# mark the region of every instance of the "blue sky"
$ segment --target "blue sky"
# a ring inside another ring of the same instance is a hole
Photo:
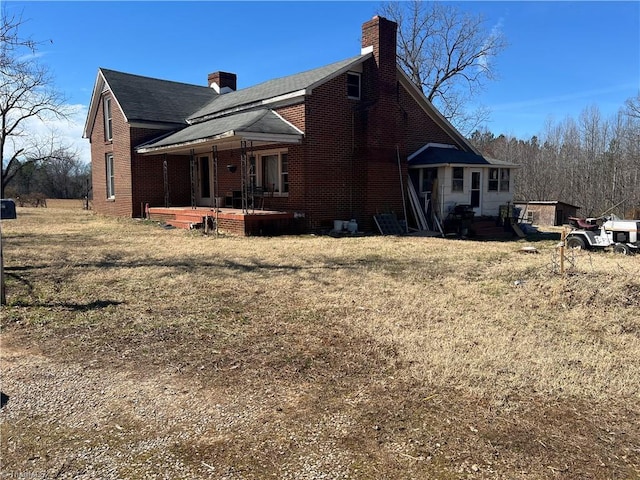
[[[100,67],[171,80],[206,85],[207,73],[220,70],[238,74],[238,87],[242,88],[270,79],[317,67],[359,54],[361,25],[378,11],[380,3],[367,1],[347,2],[215,2],[211,1],[179,2],[160,1],[94,2],[85,1],[57,2],[5,0],[3,7],[23,16],[22,34],[44,42],[39,49],[40,59],[53,73],[56,85],[79,110],[75,125],[63,127],[76,142],[81,133],[94,82]],[[495,61],[499,79],[489,84],[476,101],[492,110],[489,131],[527,138],[543,131],[546,120],[560,121],[569,116],[577,118],[583,109],[596,104],[606,118],[616,112],[627,98],[637,95],[640,88],[640,2],[470,2],[454,2],[460,9],[484,15],[487,29],[500,28],[510,46]],[[80,140],[83,150],[88,153],[88,140]]]

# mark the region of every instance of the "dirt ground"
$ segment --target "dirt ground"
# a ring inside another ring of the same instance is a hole
[[[640,479],[640,318],[640,257],[621,259],[608,254],[579,256],[577,270],[565,278],[548,271],[556,241],[537,241],[538,254],[519,253],[520,243],[496,242],[479,243],[427,238],[381,238],[343,239],[290,237],[274,239],[205,238],[194,232],[169,231],[147,223],[99,218],[85,211],[74,221],[52,208],[47,212],[21,212],[21,221],[2,225],[9,304],[2,308],[0,367],[2,392],[9,396],[0,413],[1,478],[65,479]]]

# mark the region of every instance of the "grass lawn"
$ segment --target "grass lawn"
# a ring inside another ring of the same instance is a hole
[[[225,479],[640,479],[640,255],[625,257],[606,252],[570,252],[565,276],[559,273],[558,240],[493,242],[411,237],[337,238],[316,236],[238,238],[164,229],[152,222],[106,218],[82,210],[18,208],[18,219],[1,222],[8,305],[1,307],[1,391],[9,397],[0,414],[2,478]],[[537,254],[521,250],[533,244]]]

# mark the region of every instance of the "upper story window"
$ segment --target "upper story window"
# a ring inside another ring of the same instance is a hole
[[[103,106],[104,114],[104,132],[106,141],[112,141],[112,114],[111,97],[105,97]]]
[[[462,192],[464,189],[464,167],[453,167],[452,184],[452,192]]]
[[[359,100],[361,97],[361,74],[354,72],[347,72],[347,94],[348,98],[353,99]]]
[[[283,152],[267,152],[250,157],[250,164],[251,166],[249,175],[251,185],[263,188],[265,192],[276,195],[288,195],[289,189],[288,164],[288,155],[286,151]]]
[[[510,188],[510,169],[506,168],[493,168],[489,170],[488,191],[493,191],[508,192]]]

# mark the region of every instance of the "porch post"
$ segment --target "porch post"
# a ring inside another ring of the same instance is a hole
[[[219,196],[218,173],[218,159],[217,144],[212,146],[213,170],[213,175],[214,177],[213,186],[212,207],[219,208],[220,206],[217,201],[217,199]]]
[[[246,141],[242,139],[241,144],[241,187],[242,205],[242,209],[243,213],[248,213],[248,178],[247,180],[248,173],[248,166],[246,145]]]
[[[191,149],[190,154],[190,172],[191,194],[191,208],[194,209],[196,208],[196,174],[195,170],[196,166],[195,159],[195,154],[194,149]]]
[[[167,156],[165,153],[163,156],[163,171],[164,193],[164,205],[167,209],[170,205],[169,187],[168,180],[168,173]]]

